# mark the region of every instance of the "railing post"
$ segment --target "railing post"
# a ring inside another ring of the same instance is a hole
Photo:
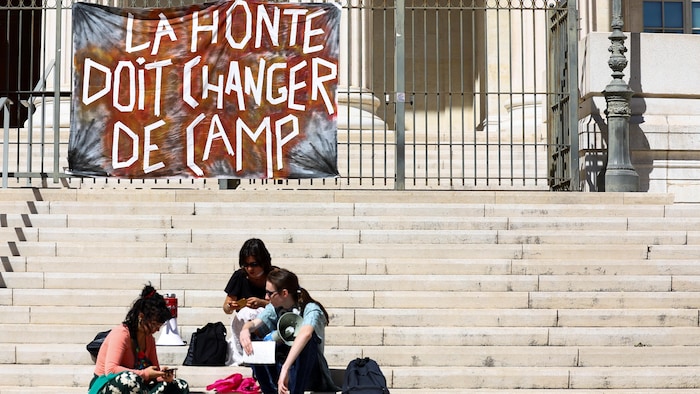
[[[3,156],[2,179],[2,188],[5,189],[8,187],[8,174],[9,158],[8,160],[9,152],[9,139],[10,117],[9,105],[13,104],[8,98],[2,97],[0,100],[0,106],[3,110],[3,131]]]
[[[395,49],[394,53],[395,63],[394,77],[395,81],[395,96],[394,98],[396,111],[395,130],[396,135],[395,168],[395,190],[405,190],[405,102],[406,98],[405,87],[405,30],[404,26],[405,16],[405,0],[397,0],[396,5],[394,18],[395,22]]]
[[[60,146],[60,109],[61,63],[62,43],[61,39],[62,29],[62,0],[58,0],[56,3],[56,33],[55,37],[56,41],[54,79],[54,116],[53,129],[54,133],[53,150],[53,183],[59,183],[59,168]]]
[[[623,71],[627,65],[627,60],[624,54],[628,49],[623,45],[626,38],[622,31],[623,25],[621,0],[613,0],[612,21],[612,33],[609,37],[611,44],[609,48],[611,54],[608,64],[613,71],[612,75],[613,79],[606,87],[603,93],[606,99],[607,107],[605,112],[608,124],[607,163],[605,175],[605,191],[612,192],[633,192],[638,191],[639,187],[638,175],[630,160],[629,137],[629,119],[631,115],[630,100],[634,93],[623,79]]]

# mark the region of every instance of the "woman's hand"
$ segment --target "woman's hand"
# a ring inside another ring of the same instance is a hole
[[[250,330],[246,327],[244,326],[240,333],[239,340],[242,347],[245,353],[245,354],[250,355],[253,353],[253,349],[252,344]]]
[[[279,377],[278,382],[278,394],[285,394],[289,393],[288,383],[289,379],[289,375],[288,374],[289,370],[285,363],[281,368]]]
[[[255,297],[248,297],[246,301],[246,306],[250,308],[255,309],[266,306],[268,302],[266,300]]]
[[[237,310],[237,305],[236,303],[237,299],[233,297],[229,296],[227,296],[224,302],[223,307],[223,311],[227,314],[231,314]]]
[[[147,381],[154,381],[158,379],[158,378],[162,378],[165,374],[164,372],[160,371],[158,367],[154,366],[149,366],[144,370],[146,375]]]
[[[175,377],[175,369],[177,368],[172,369],[167,367],[165,367],[162,372],[164,373],[163,377],[163,381],[169,383],[173,381]]]

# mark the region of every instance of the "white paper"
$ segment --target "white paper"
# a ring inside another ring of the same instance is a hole
[[[253,354],[249,355],[245,354],[245,350],[243,357],[243,362],[247,364],[275,364],[275,352],[276,342],[272,341],[252,341],[253,349]]]

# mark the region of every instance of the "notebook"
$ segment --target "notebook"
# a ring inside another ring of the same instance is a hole
[[[253,354],[249,355],[244,353],[243,358],[243,362],[247,364],[275,364],[275,352],[276,342],[272,341],[252,341],[253,349]]]

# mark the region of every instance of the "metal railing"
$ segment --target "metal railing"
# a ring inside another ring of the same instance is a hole
[[[8,98],[4,97],[0,97],[0,108],[2,108],[3,114],[3,161],[2,184],[3,189],[8,187],[8,172],[4,170],[8,168],[9,148],[9,143],[10,117],[10,112],[9,107],[12,103]]]
[[[552,9],[545,0],[534,0],[516,3],[493,0],[383,0],[368,2],[361,0],[342,0],[343,10],[339,100],[338,165],[341,177],[334,179],[288,180],[242,180],[240,183],[273,187],[416,189],[453,189],[549,190],[548,152],[553,142],[548,141],[547,106],[550,97],[577,102],[577,86],[567,86],[564,92],[548,84],[547,15]],[[12,106],[10,118],[16,120],[3,140],[3,147],[11,147],[10,152],[3,152],[3,176],[32,183],[36,181],[72,184],[93,183],[207,185],[220,180],[129,180],[76,178],[67,171],[67,154],[72,73],[69,1],[0,8],[0,23],[21,20],[34,28],[19,28],[18,46],[26,49],[6,54],[31,74],[19,76],[24,85],[0,87],[0,95],[23,104]],[[166,7],[180,5],[185,1],[129,0],[107,2],[111,5],[126,7]],[[570,168],[557,177],[571,177]],[[567,123],[576,127],[578,119],[570,119]],[[5,80],[10,81],[17,76],[11,73]],[[29,17],[17,18],[20,12]]]

